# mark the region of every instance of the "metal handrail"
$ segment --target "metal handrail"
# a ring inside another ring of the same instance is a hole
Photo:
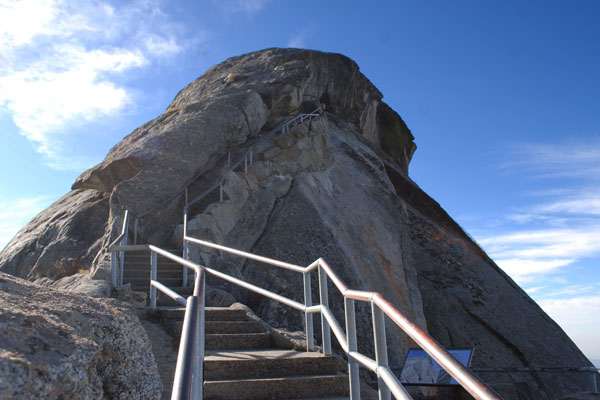
[[[176,368],[174,377],[173,390],[171,399],[175,400],[184,399],[202,399],[202,376],[204,353],[204,333],[205,325],[204,321],[205,283],[205,272],[203,267],[199,265],[186,260],[156,246],[147,244],[148,245],[135,245],[113,246],[109,248],[110,254],[132,251],[151,251],[150,303],[153,310],[157,308],[157,290],[159,290],[186,307]],[[157,280],[157,254],[168,258],[194,271],[196,276],[193,294],[186,300]]]
[[[124,252],[119,252],[118,256],[111,252],[110,260],[111,264],[111,279],[112,285],[116,287],[121,286],[123,282],[124,270]],[[113,242],[109,244],[109,249],[117,245],[118,242],[121,245],[127,245],[128,236],[129,216],[129,212],[127,209],[124,214],[122,231],[118,236]]]
[[[330,332],[332,331],[348,357],[351,392],[351,398],[360,398],[360,391],[358,371],[358,364],[376,373],[379,381],[380,398],[390,398],[390,393],[401,399],[412,399],[388,365],[385,335],[384,315],[388,316],[395,324],[418,344],[443,368],[476,399],[499,399],[497,394],[457,360],[423,330],[413,323],[379,293],[349,289],[346,285],[325,261],[321,257],[306,268],[216,244],[195,238],[184,236],[184,241],[204,246],[261,262],[285,269],[303,273],[305,285],[305,305],[286,298],[290,306],[306,313],[305,322],[307,349],[313,349],[312,313],[321,312],[322,326],[323,350],[325,354],[331,354]],[[370,302],[372,306],[376,361],[357,352],[356,325],[354,314],[354,300]],[[344,297],[346,313],[346,330],[345,334],[328,306],[327,279],[331,279],[337,289]],[[312,270],[319,270],[319,288],[321,305],[312,307],[310,277]],[[222,277],[227,276],[229,281],[256,292],[257,287],[219,272],[217,276]],[[278,300],[275,296],[279,296],[264,289],[257,288],[272,295],[267,297]],[[216,275],[214,270],[205,267],[206,271]]]

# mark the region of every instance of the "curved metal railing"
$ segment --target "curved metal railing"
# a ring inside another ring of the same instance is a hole
[[[304,304],[259,287],[210,268],[204,267],[207,273],[287,305],[305,313],[305,331],[308,350],[314,349],[314,336],[312,314],[321,313],[322,345],[324,354],[331,354],[331,330],[348,358],[351,399],[360,399],[360,381],[358,371],[359,364],[377,374],[380,399],[390,399],[392,393],[396,399],[412,399],[409,394],[389,367],[386,340],[384,315],[388,317],[404,332],[420,346],[468,392],[476,399],[499,399],[498,395],[449,353],[430,336],[410,320],[379,293],[350,289],[321,257],[308,266],[304,267],[276,260],[194,238],[185,236],[185,241],[225,252],[303,274],[304,286]],[[358,352],[354,301],[365,301],[371,303],[375,346],[375,360]],[[327,283],[329,278],[344,298],[345,310],[345,333],[329,307]],[[311,271],[318,270],[320,304],[313,305],[312,300]]]

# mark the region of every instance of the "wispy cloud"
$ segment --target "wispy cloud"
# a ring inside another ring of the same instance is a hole
[[[580,143],[560,145],[542,144],[522,144],[516,145],[511,148],[511,159],[505,162],[502,167],[508,169],[524,171],[531,173],[535,173],[537,177],[555,178],[564,177],[585,178],[589,179],[600,180],[600,139],[594,142],[588,143]]]
[[[598,332],[598,328],[600,325],[600,296],[580,296],[571,298],[552,298],[539,301],[539,305],[558,323],[564,328],[567,333],[578,345],[583,352],[590,357],[596,359],[600,359],[600,349],[597,344]]]
[[[548,186],[545,190],[530,193],[529,199],[531,203],[507,214],[504,219],[504,223],[498,224],[491,233],[481,235],[478,240],[502,268],[520,283],[538,282],[546,279],[583,259],[600,255],[600,191],[598,187],[600,180],[600,141],[594,143],[563,145],[535,145],[519,146],[519,152],[513,152],[511,160],[502,167],[534,178],[543,178]]]
[[[271,0],[212,0],[213,5],[218,9],[227,14],[232,14],[241,12],[249,14],[252,14],[257,12],[266,6]]]
[[[306,43],[307,39],[317,31],[317,25],[311,24],[302,29],[296,33],[288,40],[287,45],[288,47],[297,48],[302,48],[306,47]]]
[[[50,165],[56,168],[72,168],[73,160],[63,148],[67,127],[95,120],[107,115],[113,115],[131,105],[132,101],[130,90],[120,82],[125,74],[148,66],[156,62],[184,51],[178,35],[182,29],[161,10],[158,1],[142,0],[114,5],[107,2],[86,0],[22,0],[3,2],[0,6],[0,106],[10,113],[21,134],[34,144],[38,152],[46,156]]]
[[[22,198],[12,202],[4,201],[0,201],[0,251],[4,247],[21,228],[38,213],[49,205],[56,198],[53,196],[39,196],[28,198]]]

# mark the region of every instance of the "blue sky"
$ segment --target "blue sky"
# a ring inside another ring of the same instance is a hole
[[[600,2],[595,0],[559,1],[381,1],[377,2],[252,0],[174,1],[0,0],[0,247],[37,213],[66,192],[78,174],[102,160],[110,148],[136,127],[162,113],[179,90],[211,66],[231,56],[269,47],[301,47],[342,53],[354,59],[412,130],[418,147],[409,171],[413,179],[443,206],[566,331],[591,359],[600,359],[600,266]]]

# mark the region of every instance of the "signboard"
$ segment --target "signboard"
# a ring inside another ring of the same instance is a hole
[[[435,361],[422,349],[410,349],[403,367],[400,378],[401,384],[414,385],[434,385],[438,386],[443,385],[458,385],[458,382],[453,378]],[[448,352],[462,364],[467,367],[470,365],[473,348],[458,348],[456,349],[447,349]]]

